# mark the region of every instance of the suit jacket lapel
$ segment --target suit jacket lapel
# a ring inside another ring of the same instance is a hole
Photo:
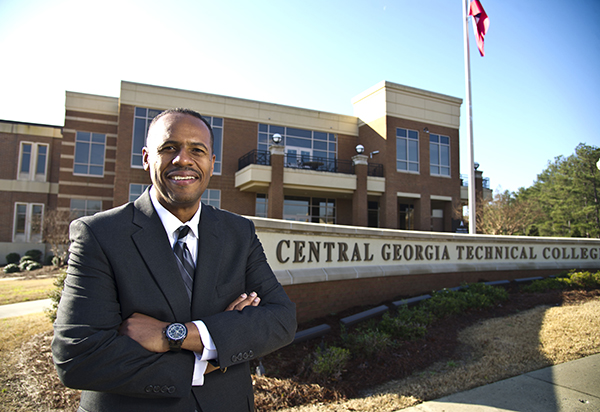
[[[192,309],[193,317],[196,318],[213,314],[214,308],[210,306],[214,301],[214,295],[216,291],[222,249],[219,245],[219,220],[211,207],[203,204],[200,217],[199,230],[199,242],[198,255],[196,267],[192,300]]]
[[[168,238],[161,221],[152,205],[148,191],[146,191],[135,203],[133,223],[141,228],[132,235],[132,239],[144,261],[149,271],[163,293],[170,306],[175,318],[179,321],[186,321],[190,319],[190,304],[183,281],[180,276],[175,258],[171,248]]]

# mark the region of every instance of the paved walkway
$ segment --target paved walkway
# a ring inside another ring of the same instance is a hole
[[[600,353],[591,356],[562,364],[553,366],[449,396],[401,410],[401,412],[505,412],[509,411],[526,412],[600,412]]]
[[[12,304],[6,305],[0,305],[0,318],[4,318],[20,316],[36,313],[43,312],[47,308],[51,307],[51,299],[45,299],[43,300],[38,300]]]

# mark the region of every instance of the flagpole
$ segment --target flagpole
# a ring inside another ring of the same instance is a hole
[[[461,0],[463,3],[463,20],[464,42],[465,75],[466,91],[467,123],[468,147],[468,163],[469,167],[468,188],[469,231],[470,234],[476,234],[476,193],[474,159],[473,129],[472,120],[471,86],[470,65],[469,43],[468,32],[468,4],[469,0]]]

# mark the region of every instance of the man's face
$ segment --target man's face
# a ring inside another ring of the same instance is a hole
[[[148,132],[147,145],[142,151],[144,169],[150,172],[152,182],[156,189],[159,202],[168,210],[183,222],[189,220],[194,214],[198,208],[201,196],[207,187],[214,168],[215,157],[211,149],[210,131],[204,122],[194,116],[178,113],[172,113],[164,116],[157,121]]]

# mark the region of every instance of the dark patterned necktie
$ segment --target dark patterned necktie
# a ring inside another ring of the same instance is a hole
[[[195,268],[195,264],[190,252],[184,240],[190,230],[189,226],[181,226],[178,230],[178,238],[173,249],[182,278],[185,284],[188,296],[191,300],[193,285],[193,281]]]

